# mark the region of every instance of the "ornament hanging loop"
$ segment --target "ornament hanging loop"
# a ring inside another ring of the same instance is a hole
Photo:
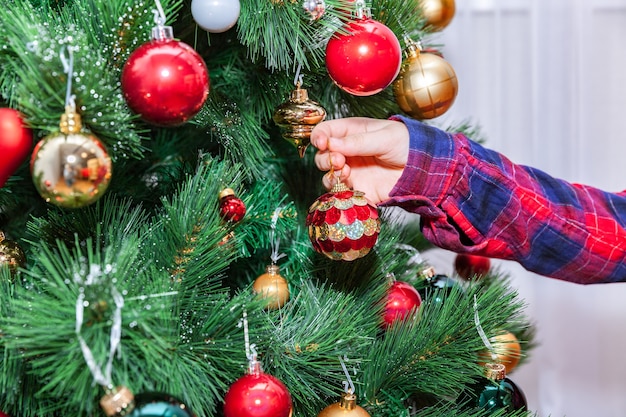
[[[483,342],[483,343],[489,352],[493,361],[497,360],[498,357],[493,346],[486,335],[480,321],[478,310],[477,296],[474,294],[474,302],[473,306],[474,312],[474,318],[475,324],[477,331]]]
[[[173,32],[173,27],[165,25],[167,19],[166,18],[164,10],[159,0],[155,0],[155,2],[157,9],[153,9],[154,19],[155,25],[152,29],[152,40],[170,40],[174,39]]]
[[[343,381],[344,390],[346,394],[354,394],[355,392],[355,386],[349,373],[345,364],[344,360],[347,360],[347,356],[344,355],[344,358],[339,357],[340,362],[345,375],[346,375],[346,381]]]
[[[72,47],[67,46],[62,46],[59,56],[64,68],[64,73],[68,74],[67,75],[67,81],[65,103],[65,108],[71,110],[71,112],[76,112],[75,97],[72,93],[73,66],[74,62]]]

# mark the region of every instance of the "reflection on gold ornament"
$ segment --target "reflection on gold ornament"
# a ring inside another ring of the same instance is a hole
[[[440,31],[447,27],[455,15],[455,0],[420,0],[419,4],[422,15],[425,19],[425,29],[432,31]]]
[[[326,115],[325,109],[317,103],[309,99],[307,89],[300,89],[300,83],[298,82],[295,90],[292,91],[290,99],[279,106],[273,116],[273,120],[278,126],[282,128],[282,137],[294,145],[297,149],[300,157],[303,158],[307,148],[310,143],[310,138],[311,132],[315,126],[325,119]]]
[[[266,272],[258,277],[253,284],[253,291],[260,296],[260,298],[266,301],[266,309],[276,309],[282,307],[289,299],[290,294],[287,281],[280,274],[279,266],[273,264],[266,267]]]
[[[36,145],[33,151],[30,164],[32,177],[36,188],[42,197],[48,202],[64,208],[79,208],[91,204],[101,197],[108,187],[112,172],[112,163],[106,149],[99,139],[89,133],[81,132],[81,120],[78,114],[66,107],[66,113],[62,116],[60,125],[61,131],[47,136]]]
[[[421,52],[419,44],[408,39],[405,53],[407,57],[403,63],[400,73],[393,86],[396,102],[404,112],[416,119],[432,119],[445,113],[455,101],[458,90],[458,83],[456,75],[451,65],[437,54]]]
[[[493,355],[486,350],[479,354],[479,363],[482,364],[490,362],[496,362],[505,366],[506,374],[510,374],[517,366],[522,356],[521,346],[516,336],[511,331],[504,331],[489,339],[489,340],[493,348]]]

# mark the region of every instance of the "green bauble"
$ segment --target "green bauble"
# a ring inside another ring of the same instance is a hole
[[[505,369],[503,365],[499,364],[486,364],[486,376],[469,386],[458,398],[458,403],[462,404],[471,409],[482,409],[495,412],[499,410],[503,410],[509,412],[520,410],[527,410],[527,404],[525,396],[523,392],[515,383],[505,376]]]

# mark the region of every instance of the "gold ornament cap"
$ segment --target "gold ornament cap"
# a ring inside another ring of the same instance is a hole
[[[339,402],[341,408],[350,411],[356,408],[357,406],[356,399],[357,399],[355,394],[351,393],[347,392],[349,393],[343,393]]]
[[[231,188],[224,188],[219,194],[219,198],[220,200],[227,197],[236,195],[235,194],[235,191]]]
[[[100,406],[108,417],[116,417],[127,416],[133,411],[135,406],[134,401],[134,395],[126,386],[120,386],[111,389],[107,389],[107,393],[100,399]]]
[[[77,133],[82,130],[82,121],[80,116],[75,110],[72,106],[66,106],[65,113],[61,115],[60,128],[61,132],[65,134]]]
[[[505,379],[506,375],[506,369],[503,364],[495,363],[487,363],[483,366],[485,367],[485,371],[484,375],[489,379],[493,380],[498,381]]]

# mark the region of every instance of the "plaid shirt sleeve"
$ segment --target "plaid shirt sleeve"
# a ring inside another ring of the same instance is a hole
[[[528,270],[547,276],[581,284],[587,284],[626,281],[626,192],[610,193],[588,186],[570,183],[553,177],[537,169],[515,164],[502,155],[486,148],[460,134],[451,134],[411,119],[395,115],[394,119],[403,121],[409,129],[411,141],[408,162],[400,179],[382,206],[399,206],[419,215],[424,236],[435,245],[457,252],[468,252],[483,256],[517,261]]]

